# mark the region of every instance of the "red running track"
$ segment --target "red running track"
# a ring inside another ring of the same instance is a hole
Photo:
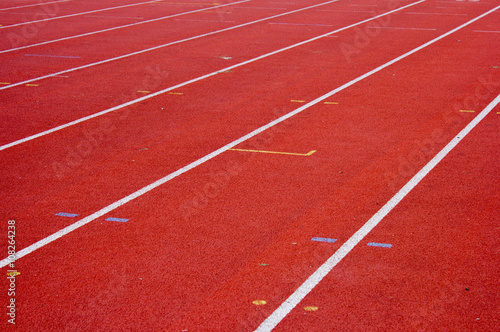
[[[31,331],[251,331],[256,329],[368,220],[500,93],[498,10],[350,86],[234,147],[262,152],[227,151],[15,261],[15,297],[8,295],[9,279],[2,279],[2,303],[16,299],[16,329]],[[8,249],[8,220],[16,220],[15,250],[20,251],[272,121],[498,6],[496,2],[424,2],[390,15],[198,81],[107,114],[1,151],[2,247]],[[284,331],[451,330],[492,331],[498,329],[498,143],[499,107],[495,108],[380,222],[275,328]],[[195,78],[411,3],[340,1],[318,8],[202,38],[148,53],[37,82],[38,86],[22,86],[1,90],[2,145],[139,97]],[[73,66],[65,61],[26,57],[23,52],[1,55],[10,61],[3,77],[16,82]],[[109,42],[109,53],[93,52],[90,45],[65,42],[44,46],[44,51],[89,53],[95,58],[75,59],[81,63],[97,61],[131,51]],[[223,18],[236,24],[272,15],[257,8],[277,6],[269,1],[251,1]],[[217,30],[219,26],[198,23],[185,31],[195,34]],[[127,39],[137,37],[137,28],[113,32]],[[306,2],[282,5],[291,10],[320,2]],[[145,23],[140,34],[151,34],[151,46],[156,39]],[[73,219],[54,215],[60,212],[80,214]],[[172,28],[190,25],[185,21],[171,21]],[[89,1],[71,4],[83,12]],[[334,243],[311,241],[316,237],[335,239]],[[391,248],[367,246],[370,242],[390,244]],[[125,222],[105,221],[108,217],[129,219]],[[109,2],[99,2],[100,7],[115,6]],[[168,35],[170,41],[186,35]],[[75,27],[84,19],[74,17]],[[5,327],[14,328],[5,317]],[[193,6],[176,8],[184,12]]]

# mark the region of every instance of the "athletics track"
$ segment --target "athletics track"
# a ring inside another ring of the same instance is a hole
[[[500,330],[499,244],[500,6],[499,1],[317,0],[170,1],[106,0],[5,0],[0,3],[0,248],[4,248],[0,292],[4,330],[39,331],[493,331]],[[9,258],[8,245],[15,245],[16,261]],[[14,301],[14,311],[6,307]]]

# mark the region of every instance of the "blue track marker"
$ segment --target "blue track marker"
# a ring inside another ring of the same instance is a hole
[[[130,219],[126,219],[118,218],[110,217],[104,220],[109,221],[124,222],[126,222]]]
[[[392,244],[377,243],[371,242],[366,245],[370,246],[381,247],[387,248],[391,248],[392,246]]]
[[[333,243],[337,241],[337,239],[323,238],[319,237],[315,237],[311,239],[312,241],[325,242]]]
[[[69,217],[74,217],[78,216],[78,214],[74,214],[70,213],[61,212],[54,215],[58,216]]]

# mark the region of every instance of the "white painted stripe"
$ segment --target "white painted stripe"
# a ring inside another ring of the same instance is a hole
[[[420,12],[407,12],[404,14],[411,14],[428,15],[443,15],[460,16],[467,16],[467,14],[455,13],[438,13]]]
[[[144,17],[140,17],[136,16],[137,17],[133,17],[127,16],[129,17],[123,16],[118,16],[100,15],[87,15],[84,17],[95,18],[101,18],[110,19],[108,18],[115,19],[144,19]]]
[[[120,56],[100,61],[77,67],[51,74],[27,80],[10,85],[5,88],[11,88],[17,86],[23,85],[27,83],[43,79],[52,77],[54,75],[70,72],[95,66],[129,57],[148,52],[156,50],[169,46],[185,42],[216,34],[227,31],[233,30],[242,27],[272,19],[320,6],[339,1],[340,0],[332,0],[327,2],[303,8],[284,13],[279,14],[268,17],[245,23],[230,27],[183,39],[138,51],[130,53]],[[6,87],[0,89],[1,91]],[[214,9],[211,6],[210,9]]]
[[[176,21],[193,22],[205,22],[226,23],[233,23],[236,21],[227,21],[219,20],[201,19],[175,19]]]
[[[368,26],[368,28],[375,28],[388,29],[405,30],[413,30],[430,31],[436,31],[436,29],[434,28],[421,28],[403,27],[391,27],[373,26]]]
[[[47,4],[60,3],[71,1],[72,0],[58,0],[60,1],[45,2],[41,2],[34,4],[18,6],[14,7],[4,8],[0,9],[0,11],[6,11],[10,10],[23,8],[36,6],[47,5]]]
[[[499,5],[497,8],[476,18],[453,30],[416,48],[413,50],[382,65],[371,71],[366,73],[351,81],[310,102],[279,118],[224,146],[153,183],[121,199],[85,218],[23,249],[16,254],[16,259],[20,258],[81,227],[90,222],[144,194],[180,175],[198,166],[243,142],[284,121],[312,106],[351,86],[364,79],[374,74],[441,39],[486,15],[500,7]],[[263,323],[275,322],[277,325],[281,320],[300,300],[282,316],[279,308]],[[0,268],[6,266],[10,261],[6,258],[0,261]],[[478,115],[478,117],[487,115],[482,115],[484,111]],[[276,315],[278,315],[279,320],[276,320]],[[500,99],[498,96],[495,100]]]
[[[473,32],[489,33],[500,33],[500,31],[494,31],[478,30],[473,30]]]
[[[271,22],[268,24],[277,25],[285,25],[302,26],[332,26],[334,25],[317,24],[299,23],[283,23]]]
[[[460,5],[469,4],[490,4],[491,2],[477,0],[473,1],[471,0],[467,1],[463,0],[457,0],[455,1],[434,1],[437,3],[447,3]]]
[[[446,7],[439,7],[437,6],[434,8],[439,9],[452,9],[450,8],[457,9],[466,9],[463,7],[450,6]]]
[[[0,27],[0,29],[12,28],[13,27],[41,22],[60,19],[65,18],[78,16],[93,13],[105,11],[122,8],[136,6],[160,1],[162,0],[153,0],[151,1],[144,2],[138,3],[125,5],[95,10],[84,12],[77,13],[66,15],[58,16],[50,18],[43,19],[25,22],[23,22],[15,24],[3,26]]]
[[[77,124],[100,116],[157,96],[164,93],[213,76],[225,71],[231,70],[239,67],[294,48],[331,35],[350,28],[393,13],[411,6],[424,2],[426,0],[421,0],[419,1],[385,13],[336,30],[298,43],[257,57],[216,71],[199,77],[156,92],[108,109],[73,121],[65,124],[25,138],[0,146],[0,151],[23,143],[49,134]],[[74,70],[68,70],[48,75],[43,78],[51,77],[72,71]],[[39,80],[37,79],[30,80],[28,82]],[[21,83],[15,83],[18,85],[25,83]],[[0,86],[0,90],[4,89]]]
[[[250,9],[267,10],[284,10],[288,8],[269,7],[235,7],[233,8],[244,9]]]
[[[318,10],[316,11],[323,12],[338,12],[355,13],[374,13],[374,11],[362,10]]]
[[[254,331],[257,332],[267,332],[273,330],[290,311],[301,302],[326,275],[363,239],[368,235],[373,228],[377,226],[386,215],[395,208],[442,159],[497,105],[500,103],[500,95],[499,95],[476,117],[455,137],[398,192],[373,216],[355,233],[324,263],[289,297]]]
[[[25,12],[14,12],[10,13],[2,13],[2,15],[33,15],[33,13]]]
[[[157,18],[129,24],[119,26],[96,31],[86,33],[57,39],[28,45],[0,51],[0,54],[14,51],[48,44],[68,40],[88,36],[100,33],[107,32],[120,29],[134,26],[158,21],[189,14],[204,11],[210,10],[242,3],[247,2],[252,0],[243,0],[241,1],[210,7],[170,15]]]

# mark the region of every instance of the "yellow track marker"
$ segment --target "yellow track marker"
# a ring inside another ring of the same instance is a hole
[[[302,103],[306,101],[304,100],[290,100],[290,102],[295,102]]]
[[[21,274],[20,272],[16,271],[11,271],[7,272],[7,275],[10,276],[16,276]]]
[[[267,302],[264,300],[254,300],[252,303],[256,305],[265,305]]]
[[[340,104],[337,102],[324,102],[324,104],[328,104],[335,105]]]
[[[498,114],[500,114],[500,112],[495,113]]]
[[[304,310],[309,311],[317,311],[318,309],[318,307],[312,306],[308,306],[304,307]]]
[[[26,86],[30,87],[34,86],[32,87],[39,86],[39,84],[26,84]]]
[[[459,112],[473,113],[476,111],[472,110],[459,110]]]
[[[152,91],[148,91],[147,91],[140,90],[136,92],[140,93],[149,93]]]
[[[183,93],[175,92],[170,92],[167,94],[178,95],[183,95]]]
[[[0,82],[0,85],[8,85],[12,83],[4,82]]]
[[[233,151],[248,152],[266,153],[273,154],[294,155],[299,156],[309,156],[316,152],[316,150],[312,150],[306,154],[297,153],[283,152],[270,151],[256,150],[238,149],[228,149]]]

